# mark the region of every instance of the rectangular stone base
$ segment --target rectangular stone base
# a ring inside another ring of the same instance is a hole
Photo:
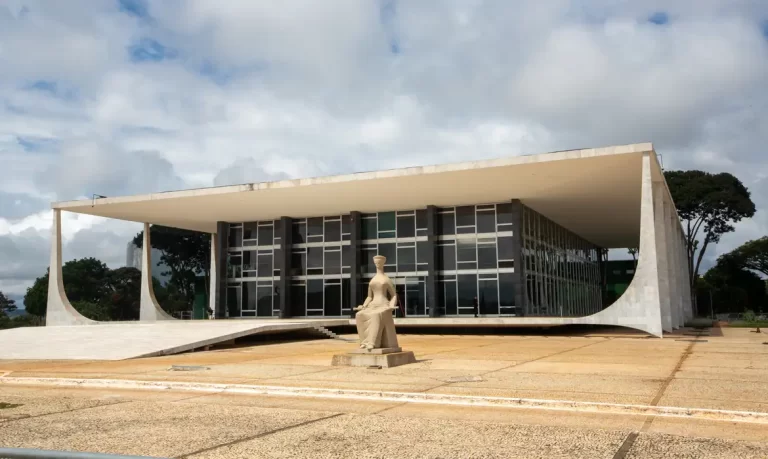
[[[391,348],[383,348],[369,349],[371,350],[365,349],[361,349],[359,348],[355,350],[348,352],[354,354],[378,355],[393,353],[402,352],[402,348],[398,347],[393,347]]]
[[[383,368],[387,368],[399,366],[416,362],[414,354],[411,350],[404,352],[393,352],[381,354],[365,353],[367,354],[357,353],[338,354],[333,356],[332,362],[332,366],[344,366],[365,367],[378,366]]]

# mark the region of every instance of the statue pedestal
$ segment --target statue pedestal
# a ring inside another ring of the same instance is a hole
[[[388,368],[417,362],[412,351],[405,351],[404,353],[400,347],[394,347],[392,348],[381,348],[369,350],[363,349],[357,349],[345,354],[337,354],[333,356],[332,362],[332,366],[347,366],[362,367],[379,366],[383,368]]]

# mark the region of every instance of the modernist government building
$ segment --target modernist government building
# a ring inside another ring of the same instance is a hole
[[[451,164],[153,194],[55,203],[48,311],[48,324],[87,323],[70,305],[61,285],[61,211],[67,211],[145,223],[141,321],[168,320],[151,292],[150,223],[211,233],[212,243],[209,305],[215,318],[353,318],[352,308],[364,302],[369,281],[375,273],[373,255],[386,256],[386,272],[394,282],[400,301],[397,323],[419,323],[520,325],[599,324],[628,326],[657,335],[681,326],[692,315],[682,228],[652,144],[636,144]],[[639,260],[632,283],[613,304],[604,304],[605,249],[639,247]]]

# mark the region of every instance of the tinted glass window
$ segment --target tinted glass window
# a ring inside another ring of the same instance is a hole
[[[307,268],[323,268],[323,247],[307,247]]]
[[[240,305],[241,297],[240,292],[241,292],[240,288],[228,287],[227,292],[227,309],[230,317],[240,317]]]
[[[396,244],[392,243],[381,243],[378,245],[379,255],[387,257],[386,264],[387,265],[397,266],[397,259]]]
[[[323,224],[323,217],[318,217],[314,218],[307,218],[307,236],[322,236],[324,227]]]
[[[475,210],[474,206],[464,206],[456,208],[456,226],[475,226]]]
[[[324,283],[322,279],[311,279],[307,281],[307,309],[323,309],[323,285]]]
[[[378,232],[392,231],[396,231],[396,216],[395,212],[380,212],[378,215]]]
[[[273,255],[258,255],[258,260],[257,275],[260,277],[269,277],[273,276]]]
[[[512,211],[513,205],[510,203],[505,203],[503,204],[499,204],[496,206],[497,218],[498,224],[513,224]]]
[[[498,237],[498,249],[499,259],[504,260],[513,260],[514,237]]]
[[[409,272],[416,271],[416,251],[415,247],[410,247],[406,248],[397,248],[397,270],[403,272]]]
[[[242,247],[242,228],[231,228],[229,235],[229,247]]]
[[[291,258],[291,267],[292,275],[295,276],[304,275],[306,272],[306,253],[301,253],[293,252]]]
[[[421,264],[424,263],[429,263],[429,261],[432,244],[425,241],[420,241],[416,243],[417,247],[417,263]]]
[[[301,244],[306,243],[306,223],[298,224],[294,223],[292,226],[293,231],[292,236],[293,239],[292,244]]]
[[[455,215],[452,213],[448,213],[444,214],[439,214],[439,230],[438,228],[439,235],[452,235],[456,233],[455,226]]]
[[[514,278],[514,274],[504,273],[499,273],[499,292],[500,304],[503,306],[515,306]]]
[[[477,275],[458,275],[458,303],[461,308],[472,308],[474,299],[477,297]],[[459,311],[462,314],[474,314],[474,312],[469,309],[464,309]]]
[[[258,287],[257,294],[258,292],[257,309],[257,316],[266,317],[272,316],[273,287]]]
[[[242,310],[257,310],[257,282],[243,282],[242,287]]]
[[[494,232],[496,231],[495,212],[493,211],[478,211],[477,214],[477,233],[483,233]]]
[[[456,270],[456,247],[453,245],[441,245],[440,248],[439,266],[439,270]]]
[[[415,216],[398,216],[397,219],[397,238],[415,237]]]
[[[377,218],[364,218],[362,221],[362,240],[374,239],[378,239],[377,230]]]
[[[439,285],[443,287],[442,291],[443,295],[443,305],[446,315],[457,315],[457,303],[456,282],[452,281],[450,282],[441,282]]]
[[[291,314],[295,317],[300,317],[306,315],[306,287],[302,285],[292,285],[290,298],[291,304]]]
[[[341,240],[341,221],[325,221],[325,242],[333,242]]]
[[[327,248],[325,254],[325,259],[324,274],[341,274],[341,251],[327,251]]]
[[[341,315],[341,285],[325,285],[324,289],[325,309],[325,316],[337,316]]]
[[[423,209],[416,211],[416,225],[417,229],[427,229],[428,222],[427,215],[427,211]]]
[[[495,244],[489,245],[482,244],[484,245],[478,245],[478,269],[497,269],[496,248]]]
[[[257,234],[257,222],[246,222],[243,226],[243,239],[257,239],[258,235]]]
[[[498,299],[497,280],[479,280],[479,298],[478,296],[480,314],[499,314],[498,303]]]
[[[260,226],[258,229],[258,245],[260,246],[269,245],[273,245],[273,239],[274,235],[272,226]]]
[[[456,241],[457,247],[457,262],[470,261],[476,261],[476,239],[461,239]]]

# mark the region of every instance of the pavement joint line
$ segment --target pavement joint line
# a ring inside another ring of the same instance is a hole
[[[691,341],[686,348],[668,377],[664,379],[655,397],[651,402],[650,406],[657,406],[666,391],[677,373],[679,372],[683,364],[691,354],[696,343],[696,341]],[[655,418],[649,415],[645,420],[640,430],[642,432],[647,432]]]
[[[599,341],[588,343],[584,345],[562,351],[558,351],[552,354],[521,362],[516,362],[509,366],[495,370],[492,370],[482,374],[483,376],[494,372],[513,367],[515,367],[541,360],[548,358],[557,356],[573,351],[578,350],[608,341],[609,341],[613,338],[606,338]]]
[[[246,437],[195,451],[176,457],[178,459],[185,459],[200,454],[212,451],[218,449],[242,443],[264,437],[273,434],[319,422],[341,416],[348,413],[336,413],[331,415],[322,417],[283,427],[266,432]]]
[[[533,409],[573,412],[634,415],[657,417],[677,417],[681,418],[731,422],[739,422],[768,425],[768,412],[736,411],[686,407],[660,406],[564,400],[533,399],[504,397],[440,394],[421,392],[407,392],[268,386],[160,381],[37,378],[7,377],[0,379],[0,385],[72,387],[99,389],[154,390],[169,390],[211,393],[317,398],[344,400],[385,401],[428,404]]]
[[[612,459],[624,459],[627,455],[631,449],[635,442],[639,434],[638,432],[630,432],[627,436],[620,447],[614,455]]]
[[[16,418],[8,419],[3,420],[5,421],[0,421],[0,425],[9,423],[19,421],[38,418],[48,416],[86,410],[91,409],[118,405],[128,403],[132,403],[137,400],[122,400],[124,401],[119,401],[103,403],[91,406],[70,409],[68,410],[57,411],[48,413],[42,413],[37,415],[33,415]]]

